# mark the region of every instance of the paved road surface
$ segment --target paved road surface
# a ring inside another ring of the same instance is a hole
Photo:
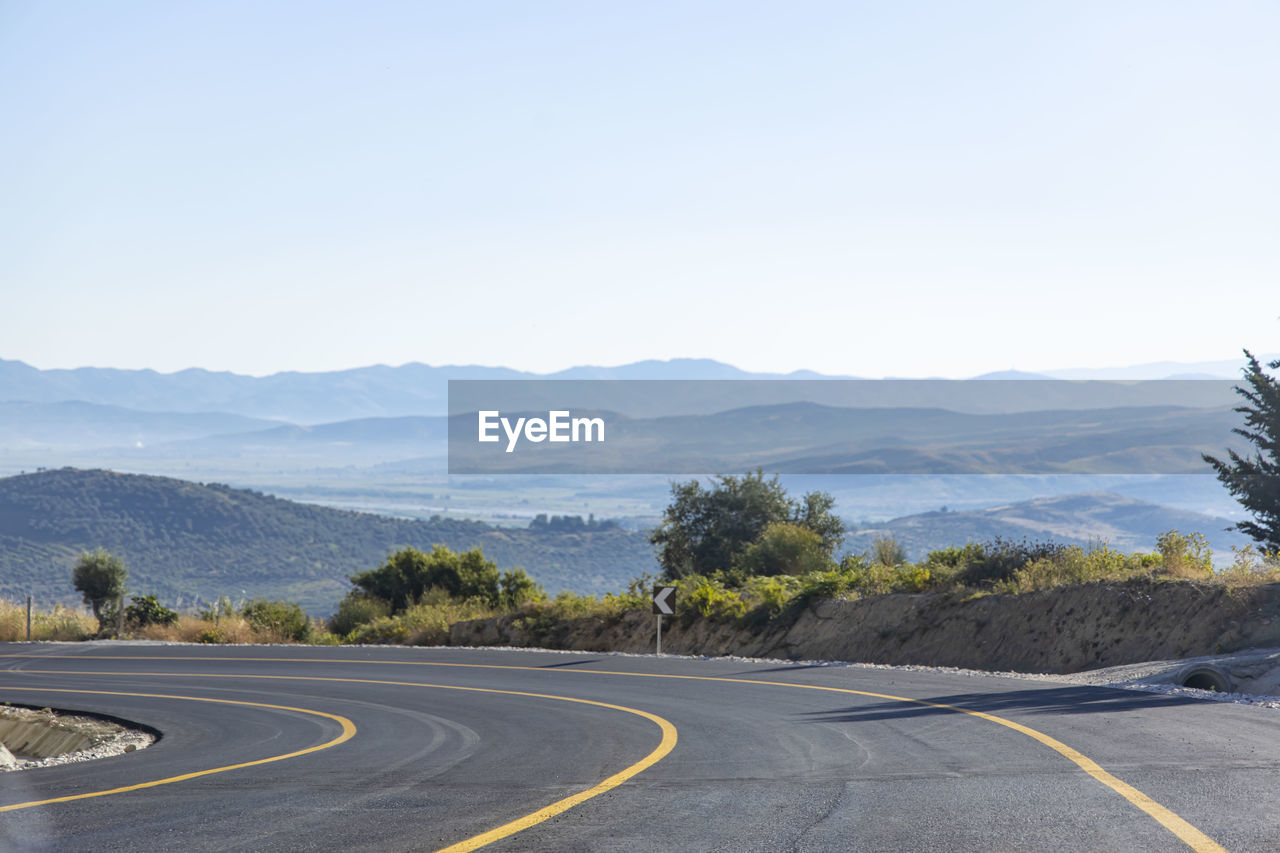
[[[435,850],[450,847],[498,851],[1179,850],[1276,851],[1280,843],[1280,713],[1273,710],[1130,692],[988,677],[858,668],[461,649],[159,646],[98,644],[0,644],[0,701],[103,712],[153,725],[164,737],[149,749],[110,759],[0,775],[0,850]]]

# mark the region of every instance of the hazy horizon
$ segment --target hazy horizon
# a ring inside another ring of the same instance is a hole
[[[709,361],[747,372],[742,366],[716,358],[697,358],[678,356],[667,358],[643,358],[631,362],[608,364],[583,362],[570,364],[545,371],[535,371],[514,364],[430,363],[419,361],[408,361],[392,364],[382,362],[355,364],[325,370],[299,370],[283,369],[254,373],[193,365],[162,371],[151,367],[126,367],[102,364],[82,364],[67,366],[47,366],[35,364],[25,358],[0,355],[0,361],[19,362],[39,370],[77,370],[81,369],[147,371],[167,375],[193,370],[261,378],[286,373],[328,373],[384,367],[393,369],[414,365],[420,365],[438,369],[469,368],[507,369],[536,376],[544,376],[572,369],[587,368],[614,369],[642,363],[655,362],[666,363],[690,361]],[[968,376],[947,375],[939,373],[916,376],[870,376],[853,373],[831,374],[802,367],[792,371],[765,368],[754,372],[784,375],[794,372],[811,372],[826,376],[846,376],[869,379],[934,379],[943,378],[966,379],[992,373],[1011,372],[1043,375],[1055,378],[1085,378],[1057,374],[1086,374],[1115,372],[1119,375],[1113,378],[1163,378],[1158,376],[1137,375],[1151,370],[1188,368],[1233,370],[1232,365],[1245,363],[1242,351],[1238,357],[1190,361],[1171,359],[1154,360],[1133,364],[1110,364],[1091,367],[1073,366],[1060,366],[1035,369],[1015,365]],[[1263,361],[1280,357],[1280,353],[1265,353],[1254,351],[1253,355]]]

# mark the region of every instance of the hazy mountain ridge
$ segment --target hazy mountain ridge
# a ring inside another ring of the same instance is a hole
[[[151,453],[157,455],[199,458],[281,454],[323,458],[326,464],[368,464],[406,458],[414,458],[433,453],[438,457],[445,453],[449,421],[442,416],[401,416],[381,418],[364,418],[310,426],[284,425],[247,432],[224,433],[167,442],[151,448]]]
[[[728,379],[827,378],[806,370],[790,374],[751,373],[710,359],[649,360],[616,367],[576,367],[547,375],[506,368],[471,365],[439,366],[411,363],[395,367],[379,365],[339,371],[308,373],[285,372],[259,377],[194,368],[167,374],[149,370],[90,368],[40,370],[22,362],[0,359],[0,400],[49,403],[75,400],[147,411],[185,413],[214,411],[307,424],[366,418],[444,414],[449,379]]]
[[[552,473],[573,470],[625,473],[681,473],[740,472],[758,467],[783,473],[864,474],[1208,473],[1201,452],[1221,453],[1225,445],[1243,446],[1230,430],[1241,422],[1232,409],[1147,406],[977,414],[934,408],[838,408],[808,402],[731,409],[713,414],[640,419],[611,416],[609,441],[594,445],[545,444],[525,453],[507,453],[502,445],[480,445],[471,440],[474,415],[454,416],[452,427],[459,439],[451,449],[451,469],[473,473]]]
[[[749,372],[713,359],[648,360],[614,367],[580,366],[544,375],[510,368],[472,365],[440,366],[412,363],[394,367],[379,365],[329,372],[283,372],[261,377],[191,368],[173,373],[109,368],[39,369],[17,360],[0,359],[0,401],[43,403],[78,401],[145,411],[185,413],[218,412],[304,424],[313,424],[361,418],[444,414],[448,379],[851,379],[856,377],[801,370],[786,374]],[[1199,375],[1238,379],[1242,360],[1195,363],[1162,362],[1125,368],[1043,371],[1034,374],[1012,371],[991,373],[979,378],[1131,379]]]
[[[571,461],[583,471],[682,474],[743,471],[757,467],[788,473],[877,474],[1209,473],[1199,454],[1221,454],[1226,447],[1247,448],[1231,431],[1240,418],[1232,409],[1146,406],[977,414],[934,408],[842,408],[802,402],[750,407],[707,414],[638,419],[602,412],[609,424],[609,442],[593,445],[544,445],[524,453],[506,454],[501,445],[479,445],[469,441],[475,430],[474,415],[358,419],[311,426],[280,424],[217,414],[147,413],[83,403],[38,404],[0,403],[0,463],[10,472],[65,466],[118,468],[132,471],[175,470],[179,476],[222,478],[231,470],[295,472],[410,463],[413,470],[445,474],[445,454],[450,451],[455,473],[558,473]],[[451,450],[446,443],[451,428],[461,438]]]
[[[117,406],[75,401],[45,403],[0,401],[0,448],[23,449],[78,447],[146,446],[161,442],[195,439],[218,434],[245,433],[276,428],[279,422],[218,412],[149,412]]]

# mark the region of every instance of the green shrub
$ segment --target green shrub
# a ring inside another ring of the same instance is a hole
[[[304,642],[308,639],[311,628],[310,621],[306,613],[298,603],[264,599],[255,599],[244,606],[241,614],[254,630],[268,634],[273,640]]]
[[[878,536],[873,541],[867,558],[875,565],[893,567],[906,563],[907,557],[905,547],[892,536]]]
[[[538,584],[522,569],[518,567],[502,573],[499,583],[500,589],[498,605],[506,609],[515,609],[527,603],[545,600],[547,596],[542,587]]]
[[[131,596],[132,604],[125,609],[125,619],[128,624],[134,627],[145,627],[149,625],[176,625],[179,619],[178,613],[161,605],[155,595]]]
[[[695,613],[706,619],[725,622],[740,618],[746,612],[746,605],[739,593],[726,587],[721,581],[699,575],[693,575],[677,581],[677,612],[687,617]]]
[[[1168,577],[1198,579],[1205,579],[1212,575],[1212,552],[1205,537],[1197,532],[1185,536],[1175,529],[1161,533],[1157,540],[1157,551],[1161,559],[1160,573]]]
[[[800,588],[796,596],[797,601],[806,602],[818,599],[843,597],[854,588],[855,578],[855,572],[843,568],[839,569],[812,573],[801,578]]]
[[[572,619],[595,615],[601,615],[603,602],[592,595],[583,595],[567,591],[562,591],[550,601],[550,607],[546,609],[563,619]]]
[[[495,613],[483,600],[476,598],[460,601],[451,598],[443,591],[430,591],[424,596],[424,600],[397,614],[379,617],[357,626],[343,637],[343,642],[352,643],[383,644],[437,645],[448,642],[450,625],[458,622],[491,617]]]
[[[408,547],[388,556],[385,562],[375,569],[354,575],[349,579],[368,597],[382,599],[390,604],[392,613],[402,612],[421,599],[427,591],[436,588],[446,591],[450,597],[461,599],[480,598],[489,606],[499,606],[502,593],[501,580],[496,564],[484,558],[479,547],[458,554],[443,545],[435,545],[429,554]],[[508,573],[513,594],[532,594],[521,579],[524,573],[521,569]]]
[[[223,644],[228,642],[226,635],[219,627],[213,627],[204,630],[199,633],[196,638],[196,642],[207,644]]]
[[[930,552],[921,565],[930,571],[931,585],[935,589],[952,585],[961,586],[960,577],[970,565],[983,559],[984,553],[982,546],[975,543],[968,543],[962,546],[952,546]]]
[[[788,575],[777,575],[775,576],[761,576],[749,578],[743,588],[743,595],[753,608],[771,617],[780,614],[792,601],[799,592],[802,585],[801,578]]]
[[[1230,566],[1218,573],[1220,580],[1229,585],[1248,585],[1260,583],[1270,583],[1280,581],[1280,552],[1270,552],[1260,551],[1251,543],[1241,547],[1233,547],[1233,561]]]
[[[307,641],[309,645],[324,646],[340,645],[343,639],[339,636],[329,631],[322,624],[318,626],[314,624],[311,633]]]
[[[1085,548],[1078,546],[1067,546],[1050,556],[1031,561],[1015,572],[1011,578],[996,583],[993,588],[997,593],[1019,593],[1098,581],[1120,581],[1150,575],[1152,561],[1148,555],[1124,554],[1101,543]]]
[[[378,618],[390,615],[391,608],[388,602],[352,591],[340,601],[337,610],[330,618],[328,624],[329,630],[340,636],[346,636],[361,625],[368,623]]]
[[[991,541],[976,546],[971,550],[965,549],[962,564],[957,567],[955,579],[965,586],[991,585],[1012,579],[1015,573],[1029,563],[1061,554],[1066,546],[1056,543],[1025,540],[1014,542],[997,537]]]
[[[838,579],[834,577],[823,579],[820,584],[825,587],[839,587],[838,596],[850,591],[858,596],[865,596],[887,594],[894,591],[894,584],[898,571],[896,566],[854,555],[849,555],[842,561]]]
[[[385,616],[361,625],[356,628],[345,637],[344,642],[352,644],[406,644],[409,638],[410,630],[403,620],[395,616]]]
[[[916,566],[907,564],[897,567],[892,585],[895,592],[914,593],[920,593],[932,588],[932,572],[927,566]]]
[[[834,566],[827,547],[819,533],[797,524],[774,522],[767,525],[756,540],[734,558],[731,572],[726,574],[726,579],[732,582],[740,583],[753,576],[798,575],[824,570]]]

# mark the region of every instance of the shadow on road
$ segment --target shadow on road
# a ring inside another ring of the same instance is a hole
[[[1191,696],[1152,694],[1115,689],[1083,686],[1064,686],[1059,688],[1020,690],[998,693],[972,693],[922,697],[926,701],[1003,716],[1011,714],[1068,714],[1115,713],[1205,702]],[[854,722],[913,718],[957,713],[953,710],[896,701],[874,701],[868,704],[827,711],[810,712],[801,716],[811,722]]]
[[[539,668],[554,668],[572,666],[596,663],[600,662],[599,659],[593,659],[589,660],[579,660],[548,664],[541,665]]]
[[[762,673],[783,672],[791,672],[812,669],[826,669],[837,668],[848,665],[840,663],[833,664],[823,663],[816,663],[812,664],[788,664],[771,668],[755,669],[734,673],[726,677],[735,677],[748,678]]]

